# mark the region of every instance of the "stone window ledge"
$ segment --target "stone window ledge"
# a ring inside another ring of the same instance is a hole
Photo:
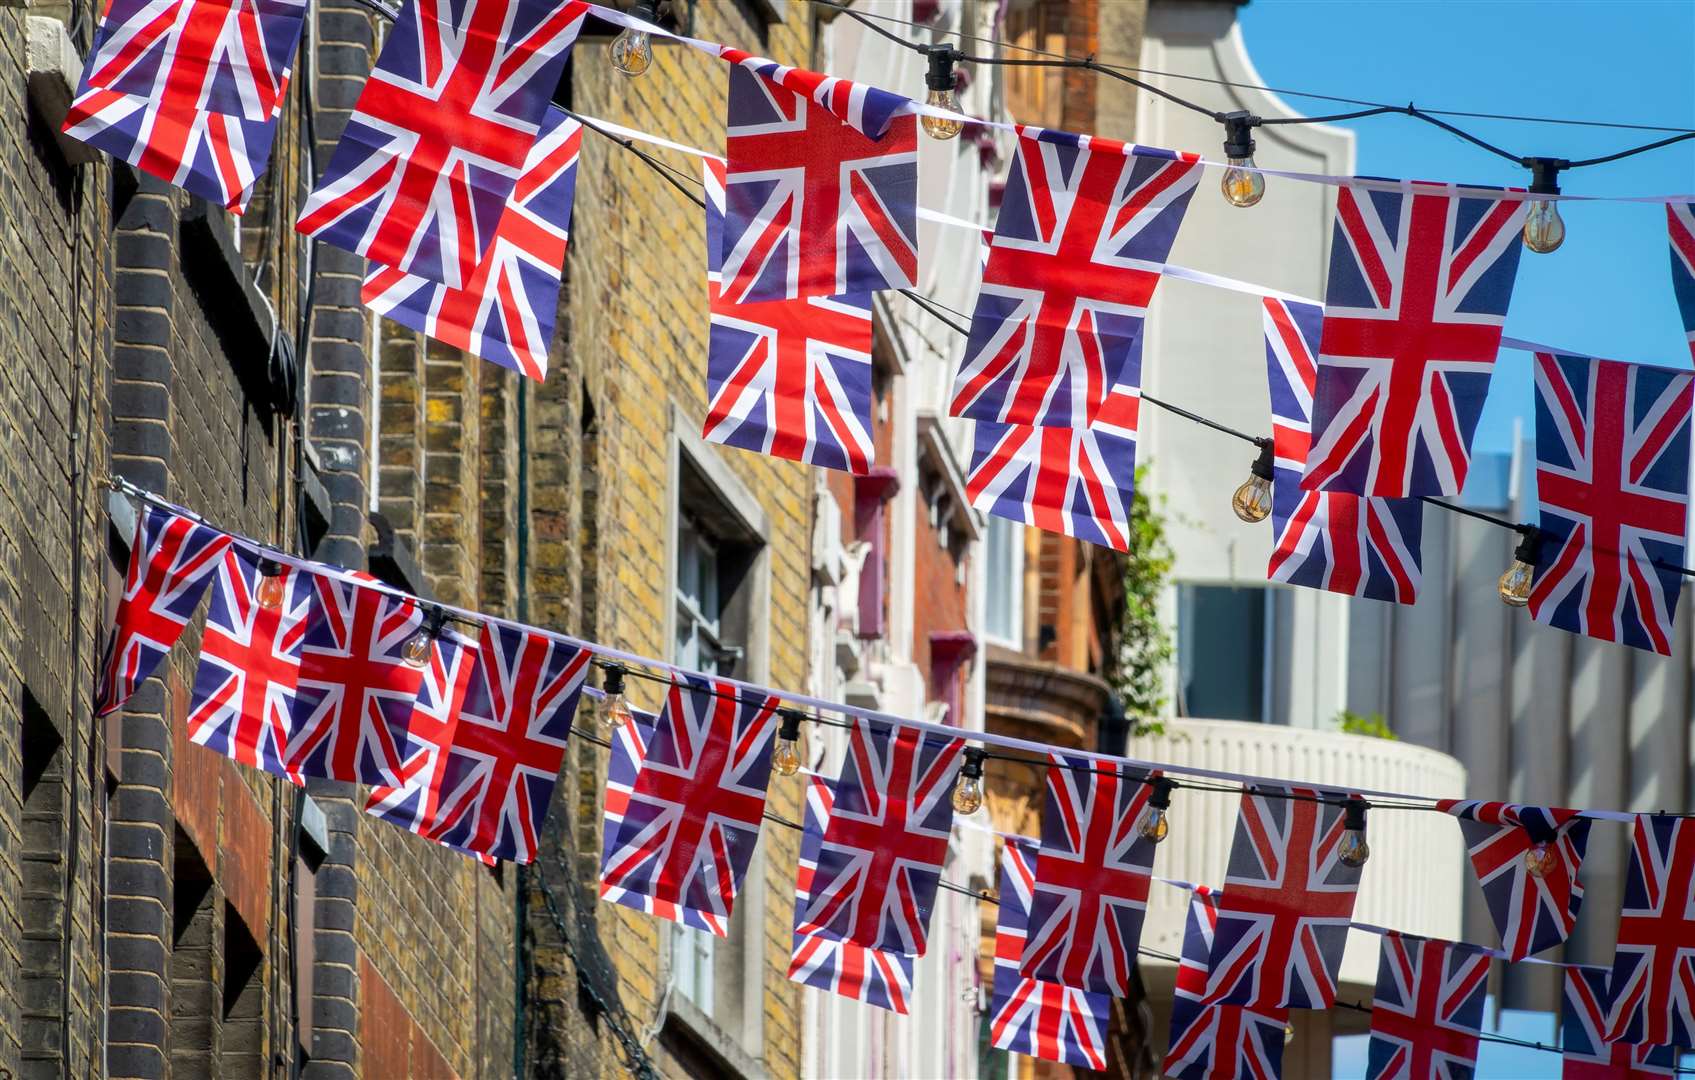
[[[691,1075],[715,1075],[755,1080],[764,1080],[767,1074],[762,1061],[749,1054],[730,1034],[720,1027],[692,1001],[677,994],[671,994],[661,1033],[667,1047]]]

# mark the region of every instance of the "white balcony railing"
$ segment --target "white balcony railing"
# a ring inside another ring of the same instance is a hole
[[[1308,729],[1228,721],[1179,719],[1166,721],[1166,734],[1132,737],[1127,752],[1133,758],[1345,788],[1382,790],[1441,797],[1461,797],[1466,775],[1459,762],[1445,754],[1400,742]],[[1383,808],[1370,814],[1367,828],[1372,854],[1362,874],[1354,920],[1432,937],[1456,939],[1461,927],[1464,849],[1457,821],[1445,814]],[[1173,794],[1170,834],[1156,855],[1156,876],[1216,886],[1222,883],[1240,799],[1236,794],[1180,790]],[[1171,954],[1180,952],[1187,893],[1155,882],[1141,942],[1145,947]],[[1350,989],[1367,991],[1374,985],[1380,939],[1374,934],[1351,932],[1341,976]],[[1144,957],[1144,971],[1158,996],[1169,993],[1172,965]]]

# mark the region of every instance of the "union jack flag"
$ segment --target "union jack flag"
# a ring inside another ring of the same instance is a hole
[[[573,202],[575,176],[582,133],[581,125],[558,109],[550,107],[499,222],[491,246],[475,266],[462,290],[393,268],[372,264],[362,287],[361,300],[379,314],[440,341],[540,381],[546,375],[549,346],[553,336]]]
[[[604,825],[609,854],[601,863],[600,892],[603,898],[724,937],[735,898],[746,874],[763,821],[776,719],[777,698],[741,692],[730,682],[685,676],[671,686],[664,709],[646,742],[628,793],[608,794]]]
[[[1040,848],[1028,936],[1020,970],[1026,976],[1119,997],[1127,996],[1147,903],[1155,845],[1140,835],[1139,827],[1151,790],[1144,778],[1091,758],[1051,754]]]
[[[1689,975],[1695,959],[1695,820],[1657,815],[1638,815],[1635,823],[1631,862],[1621,911],[1613,964],[1608,983],[1607,1041],[1658,1045],[1695,1046],[1695,982]]]
[[[955,380],[951,414],[997,423],[1084,428],[1100,419],[1140,336],[1146,312],[1202,169],[1195,155],[1128,145],[1114,141],[1036,128],[1023,128],[992,238],[963,362]]]
[[[999,424],[977,420],[966,490],[974,506],[988,513],[1122,551],[1129,548],[1140,402],[1141,340],[1137,339],[1099,418],[1090,427],[1070,428]]]
[[[1561,1032],[1563,1059],[1562,1080],[1647,1080],[1674,1075],[1677,1065],[1677,1051],[1674,1047],[1605,1041],[1608,969],[1602,967],[1570,966],[1565,971]]]
[[[61,130],[139,168],[240,213],[267,158],[289,78],[289,65],[300,35],[308,5],[301,0],[116,0],[102,14],[91,53]]]
[[[433,639],[426,666],[422,669],[420,683],[410,720],[403,732],[396,732],[399,761],[395,784],[373,786],[365,806],[366,812],[413,832],[424,833],[439,812],[440,774],[446,749],[452,742],[477,661],[477,644],[446,628]]]
[[[286,777],[283,755],[288,739],[311,591],[311,575],[280,563],[267,567],[261,553],[243,544],[228,544],[221,559],[204,630],[187,722],[190,740],[248,766]],[[258,602],[258,592],[270,568],[281,588],[282,603],[269,609]]]
[[[1189,904],[1174,993],[1168,1047],[1161,1074],[1178,1080],[1268,1080],[1280,1077],[1288,1014],[1286,1009],[1253,1010],[1236,1006],[1204,1004],[1209,962],[1217,921],[1217,892],[1205,886],[1195,887]]]
[[[1372,1009],[1371,1034],[1368,1050],[1368,1080],[1469,1080],[1474,1074],[1491,960],[1489,950],[1465,944],[1392,933],[1384,934]]]
[[[989,1025],[993,1047],[1095,1070],[1106,1068],[1105,1040],[1110,1022],[1111,996],[1024,976],[1019,972],[1028,929],[1036,877],[1037,845],[1024,837],[1008,837],[1001,853],[999,880],[999,908],[995,940],[993,994]]]
[[[859,474],[868,474],[874,453],[871,416],[872,337],[871,294],[861,293],[748,303],[735,303],[720,292],[720,256],[725,194],[725,163],[706,158],[707,241],[711,319],[708,360],[709,408],[702,435],[710,441]]]
[[[900,951],[874,948],[821,933],[804,933],[796,929],[789,975],[790,979],[902,1014],[909,1012],[915,956]],[[808,786],[801,848],[796,903],[798,911],[809,904],[816,884],[824,837],[830,826],[833,797],[830,782],[814,776]]]
[[[730,63],[727,114],[727,188],[724,231],[721,240],[722,294],[734,304],[848,294],[911,287],[916,283],[917,140],[915,115],[896,115],[907,99],[842,80],[781,67],[773,62],[726,50]]]
[[[123,706],[168,654],[197,610],[213,572],[232,538],[173,510],[147,503],[139,515],[131,547],[125,586],[100,666],[94,706],[95,716],[105,716]]]
[[[1441,800],[1437,808],[1458,817],[1472,864],[1508,957],[1515,962],[1564,942],[1570,935],[1583,900],[1583,887],[1577,877],[1585,854],[1591,821],[1573,810],[1473,800]],[[1525,865],[1525,853],[1542,844],[1556,856],[1556,864],[1539,876],[1531,874]]]
[[[796,906],[796,937],[820,935],[910,956],[924,955],[929,915],[948,848],[952,818],[951,798],[965,741],[863,720],[855,722],[840,776],[833,783],[828,828],[822,836],[807,903]]]
[[[1343,492],[1307,491],[1300,486],[1311,442],[1312,397],[1317,373],[1316,348],[1323,319],[1323,307],[1267,297],[1263,301],[1267,364],[1273,421],[1274,470],[1272,514],[1274,545],[1268,568],[1269,580],[1406,604],[1414,603],[1421,578],[1422,501],[1368,498]]]
[[[362,91],[323,178],[304,204],[296,229],[400,271],[465,290],[491,244],[542,123],[565,60],[590,6],[577,0],[421,0],[404,6]]]
[[[381,785],[399,783],[400,750],[421,684],[423,671],[403,660],[403,646],[419,629],[423,618],[414,600],[320,573],[313,577],[284,767],[296,784],[308,777]]]
[[[1684,560],[1692,405],[1695,401],[1695,377],[1688,372],[1583,357],[1536,354],[1537,491],[1543,537],[1529,606],[1534,619],[1567,631],[1670,655],[1673,617],[1683,581],[1676,570]]]
[[[1470,445],[1487,392],[1518,265],[1526,202],[1456,194],[1451,186],[1413,182],[1396,191],[1339,190],[1315,394],[1314,435],[1302,487],[1392,498],[1460,493],[1469,465]]]
[[[440,699],[450,704],[453,696],[463,693],[456,723],[438,735],[438,746],[426,747],[429,729],[408,735],[411,762],[420,750],[434,758],[409,781],[422,800],[413,831],[468,854],[528,864],[536,855],[539,830],[554,791],[572,723],[592,657],[588,650],[568,645],[532,630],[487,621],[482,628],[468,682],[452,675],[449,656],[432,682]],[[404,798],[380,787],[372,792],[371,803],[404,806]]]
[[[1344,810],[1336,793],[1304,788],[1257,784],[1244,791],[1230,855],[1209,967],[1206,1003],[1242,1005],[1253,1008],[1330,1008],[1334,1003],[1337,977],[1361,870],[1340,861],[1338,850],[1345,828]]]
[[[1695,358],[1695,203],[1667,203],[1668,229],[1670,242],[1673,286],[1683,325],[1687,334],[1692,358]]]

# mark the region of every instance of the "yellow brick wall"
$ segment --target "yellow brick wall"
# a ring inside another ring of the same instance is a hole
[[[697,427],[706,410],[707,313],[702,212],[639,159],[592,132],[584,133],[569,261],[567,363],[597,417],[600,461],[587,515],[599,533],[599,556],[583,568],[583,605],[560,603],[603,641],[644,655],[668,657],[667,622],[672,578],[667,530],[676,493],[671,484],[673,405]],[[651,71],[627,81],[607,67],[598,42],[577,57],[571,106],[586,114],[655,132],[691,145],[721,151],[726,75],[723,63],[686,47],[660,46]],[[712,449],[754,496],[768,519],[769,608],[765,613],[770,684],[801,688],[806,672],[811,478],[804,467],[733,449]],[[763,855],[741,898],[764,890],[764,924],[754,929],[764,946],[755,974],[762,981],[763,1045],[756,1049],[769,1076],[793,1076],[799,1072],[800,988],[787,979],[799,834],[769,824],[761,840]],[[592,914],[616,979],[618,1001],[635,1025],[650,1033],[659,1018],[669,924],[615,905],[600,904]],[[789,5],[789,23],[772,26],[764,46],[736,4],[710,3],[696,7],[695,35],[756,48],[786,63],[810,63],[809,5]],[[573,808],[579,904],[595,904],[594,861],[587,853],[598,851],[605,751],[579,743],[574,759],[580,769]],[[776,776],[770,791],[770,809],[792,821],[801,817],[801,784]],[[658,708],[662,687],[632,679],[631,696],[640,707]],[[681,1072],[662,1038],[650,1038],[647,1048],[665,1074]],[[695,159],[660,151],[665,160],[694,178],[701,168]],[[609,1071],[619,1061],[609,1035],[602,1034],[599,1061]],[[570,984],[553,980],[541,992],[570,993]],[[551,962],[543,942],[537,965]]]

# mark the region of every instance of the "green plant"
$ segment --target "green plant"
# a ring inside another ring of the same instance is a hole
[[[1124,601],[1114,639],[1116,646],[1108,672],[1110,685],[1120,698],[1134,734],[1161,734],[1165,727],[1158,718],[1166,702],[1165,676],[1172,654],[1172,642],[1159,614],[1159,604],[1174,565],[1174,553],[1167,538],[1164,498],[1152,499],[1146,494],[1146,466],[1136,469],[1130,528],[1130,544],[1123,577]]]
[[[1363,715],[1344,709],[1339,712],[1336,718],[1339,730],[1345,733],[1394,741],[1398,741],[1398,736],[1391,730],[1382,713]]]

